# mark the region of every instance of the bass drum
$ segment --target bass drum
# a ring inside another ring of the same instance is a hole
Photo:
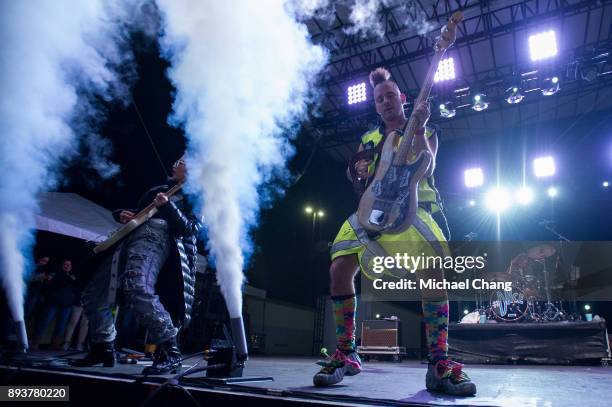
[[[496,320],[507,322],[517,322],[527,317],[529,309],[529,302],[523,290],[517,287],[513,287],[512,291],[496,290],[491,293],[490,304],[491,313]]]

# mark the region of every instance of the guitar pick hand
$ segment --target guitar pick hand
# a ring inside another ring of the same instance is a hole
[[[119,216],[120,220],[121,223],[123,224],[127,223],[133,219],[135,215],[133,212],[125,210],[124,210],[122,211],[121,211]]]
[[[360,160],[355,163],[355,169],[357,173],[358,178],[362,180],[364,179],[368,179],[370,175],[368,171],[368,167],[372,162],[372,160]]]

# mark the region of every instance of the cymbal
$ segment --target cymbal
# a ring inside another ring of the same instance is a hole
[[[550,257],[556,253],[556,249],[551,245],[547,244],[535,246],[531,248],[527,252],[528,257],[534,260],[541,260]]]

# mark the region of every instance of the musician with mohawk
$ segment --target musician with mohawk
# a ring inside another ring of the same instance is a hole
[[[406,230],[396,234],[384,233],[373,236],[362,228],[355,213],[345,221],[335,239],[331,248],[330,287],[334,319],[336,327],[337,351],[322,363],[323,367],[313,378],[315,386],[328,386],[341,382],[345,375],[352,376],[361,372],[361,362],[355,348],[355,328],[356,296],[354,279],[360,269],[370,278],[366,246],[369,239],[380,245],[394,242],[403,243],[408,254],[420,255],[423,248],[435,255],[444,255],[447,240],[440,226],[447,227],[443,215],[439,195],[434,185],[433,175],[438,144],[436,128],[426,125],[430,115],[429,106],[427,102],[415,106],[414,114],[418,124],[414,142],[415,151],[428,150],[433,159],[418,187],[418,206],[416,214],[417,220]],[[462,370],[462,365],[448,359],[448,341],[449,305],[446,290],[423,290],[421,294],[427,341],[429,362],[426,378],[426,389],[458,396],[470,396],[476,394],[476,386]],[[398,129],[405,129],[408,121],[403,108],[406,98],[385,68],[378,68],[370,73],[369,79],[372,87],[376,109],[383,123],[377,128],[362,135],[359,151],[381,147],[389,134]],[[367,182],[375,173],[379,161],[380,149],[371,158],[358,160],[347,172],[351,182]],[[426,270],[435,273],[442,272]],[[416,254],[415,247],[419,248]]]

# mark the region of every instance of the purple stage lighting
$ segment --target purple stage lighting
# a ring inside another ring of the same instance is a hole
[[[483,172],[481,168],[471,168],[473,169],[468,169],[464,171],[464,178],[465,186],[469,188],[478,187],[483,185],[484,179]]]
[[[529,45],[531,60],[533,61],[537,61],[549,58],[555,56],[558,52],[555,32],[552,30],[529,36]]]
[[[551,156],[546,156],[544,157],[540,157],[533,160],[533,164],[534,172],[535,176],[540,178],[545,177],[549,177],[555,174],[556,170],[554,158]]]
[[[347,89],[348,104],[350,105],[362,102],[366,100],[366,85],[364,81],[362,83],[350,86]]]
[[[456,78],[454,63],[454,59],[452,57],[441,60],[439,63],[438,68],[434,77],[434,82],[444,81],[454,79]]]

